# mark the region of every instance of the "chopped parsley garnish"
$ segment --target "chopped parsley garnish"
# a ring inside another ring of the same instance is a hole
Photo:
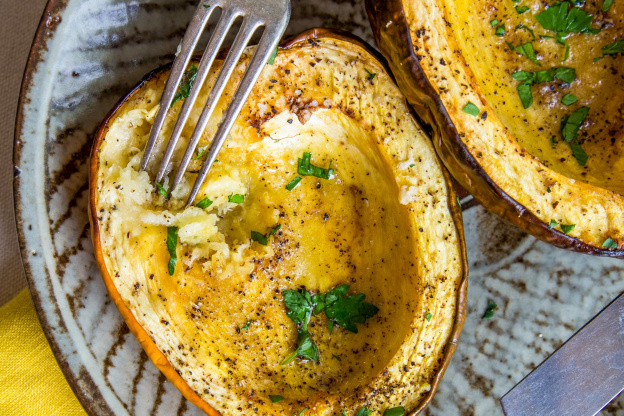
[[[281,228],[281,224],[279,224],[274,227],[270,229],[267,235],[262,234],[256,231],[251,231],[251,239],[265,246],[268,244],[268,239],[273,235]]]
[[[291,191],[301,182],[302,178],[303,177],[297,176],[293,179],[293,180],[288,183],[285,188],[286,190]]]
[[[238,194],[232,194],[228,196],[228,202],[232,203],[236,203],[239,204],[244,202],[244,195]]]
[[[307,406],[306,408],[305,408],[302,410],[300,412],[297,416],[302,416],[306,410],[308,410]]]
[[[212,201],[207,197],[204,198],[195,205],[199,208],[204,209],[212,205],[213,201]]]
[[[203,7],[207,9],[211,8],[210,7],[210,5],[204,4],[203,3]]]
[[[522,14],[530,10],[530,7],[526,6],[514,6],[515,9],[518,14]]]
[[[531,35],[532,36],[532,40],[535,40],[536,38],[533,30],[530,28],[522,24],[518,24],[514,29],[516,30],[523,29],[527,30]]]
[[[432,318],[432,314],[429,312],[425,315],[425,319],[429,322],[430,322]]]
[[[613,0],[604,0],[603,4],[601,8],[601,11],[607,13],[610,8],[613,2]]]
[[[373,80],[376,76],[377,74],[373,72],[366,68],[364,68],[367,74],[368,74],[368,78],[369,80]]]
[[[456,195],[456,201],[459,207],[461,208],[461,202],[458,195],[457,197]]]
[[[575,224],[571,224],[567,225],[563,224],[560,224],[561,229],[563,233],[567,235],[575,228]]]
[[[400,406],[398,407],[396,407],[388,409],[383,413],[383,416],[402,416],[405,414],[405,410],[404,407]]]
[[[408,166],[411,168],[413,168],[415,165],[415,163],[413,163]]]
[[[561,122],[560,131],[563,139],[570,144],[573,153],[579,165],[584,166],[588,160],[588,156],[581,147],[577,140],[579,130],[589,111],[589,107],[580,107],[569,115],[563,117]]]
[[[245,331],[249,330],[250,325],[253,323],[253,320],[248,320],[244,326],[240,328],[241,331]]]
[[[488,300],[488,305],[482,317],[482,319],[490,319],[494,317],[494,312],[498,305],[493,301],[492,300]]]
[[[310,162],[311,158],[311,152],[304,152],[302,158],[298,158],[298,174],[304,176],[312,176],[317,177],[323,179],[330,179],[333,177],[334,171],[331,167],[331,160],[328,168],[326,169],[321,168],[314,165]]]
[[[190,94],[191,88],[192,90],[192,85],[196,77],[198,72],[197,67],[193,64],[190,69],[184,72],[180,83],[177,91],[174,96],[170,107],[173,107],[178,100],[187,98]]]
[[[176,247],[177,249],[178,233],[178,227],[171,226],[167,228],[167,239],[166,241],[167,247],[170,257],[168,264],[168,269],[169,275],[173,275],[175,271],[177,260],[177,252]]]
[[[565,62],[569,57],[570,52],[570,48],[569,45],[566,45],[566,46],[563,59],[562,58],[562,62]]]
[[[311,339],[308,330],[310,318],[324,312],[328,320],[328,327],[331,335],[335,324],[351,332],[358,333],[356,323],[361,324],[365,323],[366,319],[373,317],[379,310],[375,305],[363,302],[365,295],[359,294],[347,296],[350,286],[345,284],[337,287],[324,294],[312,295],[304,289],[298,290],[287,290],[282,293],[289,318],[298,326],[298,346],[295,352],[283,361],[282,365],[288,364],[298,356],[314,361],[319,361],[318,349]]]
[[[192,160],[197,160],[201,158],[205,153],[208,147],[209,146],[205,146],[205,147],[199,149],[196,156],[193,157]]]
[[[552,229],[558,225],[558,222],[553,219],[551,219],[549,225],[549,229]]]
[[[280,395],[269,395],[269,397],[273,404],[274,403],[278,403],[284,400],[284,397]]]
[[[162,196],[166,199],[167,199],[171,196],[170,195],[166,189],[159,183],[156,184],[157,189]]]
[[[624,39],[620,39],[620,40],[614,42],[605,46],[601,48],[603,55],[616,55],[623,52],[624,50]]]
[[[532,72],[526,71],[517,71],[512,74],[512,78],[523,82],[517,86],[517,89],[524,108],[528,108],[532,105],[533,101],[531,90],[531,85],[546,82],[550,82],[557,79],[569,84],[573,82],[576,78],[576,76],[574,68],[564,67],[558,67],[545,70]]]
[[[563,96],[561,100],[561,103],[567,106],[569,106],[577,102],[578,100],[576,96],[570,93],[568,93]]]
[[[332,354],[332,357],[339,361],[341,361],[341,359],[338,355],[334,354]]]
[[[279,47],[280,46],[276,47],[269,58],[269,59],[267,62],[268,65],[273,65],[276,58],[278,51]]]
[[[373,412],[373,410],[371,410],[366,407],[361,407],[356,416],[368,416],[372,414]]]
[[[541,65],[536,56],[532,43],[528,42],[518,46],[515,46],[508,42],[507,43],[508,47],[513,51],[515,51],[531,60],[534,63],[539,66]]]
[[[556,32],[556,41],[561,44],[565,44],[565,38],[570,33],[575,33],[596,34],[600,32],[600,29],[595,29],[591,27],[593,15],[589,15],[584,11],[568,2],[556,2],[535,16],[538,21],[544,29],[550,30]]]
[[[546,191],[548,192],[546,193],[551,193],[552,192],[550,187],[548,187]]]
[[[506,25],[502,24],[498,26],[497,26],[495,30],[495,35],[500,37],[504,36],[506,32],[505,30],[505,26]]]
[[[473,116],[478,116],[480,112],[479,108],[473,103],[469,101],[462,109],[463,112]]]
[[[492,27],[494,27],[499,24],[499,20],[498,19],[494,19],[490,21],[491,28]]]
[[[604,247],[610,249],[617,249],[618,247],[618,243],[612,239],[610,238],[608,238],[603,242],[602,247]]]

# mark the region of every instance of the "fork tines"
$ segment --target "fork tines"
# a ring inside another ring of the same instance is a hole
[[[155,183],[160,183],[168,172],[173,152],[204,82],[208,75],[215,58],[235,20],[242,16],[242,23],[209,95],[169,189],[170,194],[181,181],[203,132],[222,93],[244,50],[257,30],[264,27],[261,38],[237,89],[229,104],[206,155],[187,201],[187,206],[193,202],[215,159],[262,70],[276,48],[280,38],[284,32],[290,18],[290,0],[202,0],[198,6],[182,41],[179,52],[174,60],[149,137],[141,163],[141,169],[145,170],[152,155],[154,147],[176,92],[202,33],[203,33],[210,17],[217,8],[222,10],[221,16],[202,56],[189,95],[184,101],[168,142],[155,179]]]

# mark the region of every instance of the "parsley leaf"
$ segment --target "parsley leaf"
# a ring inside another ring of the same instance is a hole
[[[618,243],[612,239],[610,238],[608,238],[603,242],[602,247],[604,247],[610,249],[617,249],[618,247]]]
[[[332,354],[332,357],[339,361],[341,361],[341,359],[338,355],[334,354]]]
[[[166,189],[159,183],[156,184],[157,189],[162,196],[166,199],[167,199],[171,196],[170,195]]]
[[[242,331],[247,331],[252,323],[253,323],[253,320],[248,320],[244,326],[239,329]]]
[[[578,100],[576,96],[570,93],[568,93],[563,96],[561,100],[561,103],[567,106],[569,106],[573,104],[578,101]]]
[[[532,104],[533,103],[533,99],[531,89],[531,84],[525,82],[523,83],[522,83],[517,86],[517,90],[521,100],[524,109],[525,109],[529,108]]]
[[[429,322],[430,322],[432,318],[432,314],[429,312],[425,315],[425,319]]]
[[[373,72],[366,68],[364,68],[367,74],[368,74],[368,78],[369,80],[373,80],[376,76],[377,74]]]
[[[269,59],[267,62],[268,65],[273,65],[276,58],[278,51],[279,47],[280,46],[276,47],[269,58]]]
[[[515,6],[515,9],[518,14],[522,14],[530,10],[530,7],[526,6]]]
[[[497,27],[496,27],[495,31],[495,35],[500,37],[504,36],[506,32],[505,30],[505,26],[506,25],[502,24]]]
[[[306,330],[304,331],[299,331],[298,338],[298,346],[294,353],[281,363],[282,365],[286,365],[293,361],[297,356],[308,359],[312,361],[318,362],[320,358],[319,357],[318,349],[315,345],[310,338],[310,333]]]
[[[601,11],[607,13],[610,8],[613,2],[613,0],[604,0],[603,4],[601,8]]]
[[[268,239],[273,235],[281,228],[281,227],[280,223],[271,229],[270,229],[267,235],[262,234],[259,232],[251,230],[251,237],[252,241],[255,241],[265,246],[268,244]]]
[[[190,94],[191,88],[192,90],[192,85],[196,77],[198,72],[197,67],[193,64],[190,69],[189,69],[184,73],[177,90],[173,98],[170,108],[173,107],[176,102],[181,99],[187,98]]]
[[[562,118],[560,129],[561,134],[564,140],[569,143],[572,152],[577,161],[580,166],[585,166],[588,159],[588,156],[577,141],[578,132],[589,111],[589,107],[580,107],[572,113]]]
[[[372,414],[374,412],[366,407],[361,407],[356,416],[368,416]]]
[[[573,155],[577,161],[577,163],[581,166],[585,166],[588,160],[588,156],[579,143],[576,140],[569,143]]]
[[[192,160],[197,160],[201,158],[205,153],[208,147],[209,146],[205,146],[205,147],[199,149],[196,156],[193,157]]]
[[[535,17],[544,29],[551,30],[557,33],[557,43],[565,44],[565,37],[570,33],[574,33],[597,34],[600,30],[591,27],[593,15],[589,15],[584,11],[572,5],[565,0],[564,2],[556,2],[535,16]]]
[[[312,176],[317,177],[323,179],[329,179],[333,178],[334,171],[331,167],[331,160],[328,168],[324,169],[311,164],[311,152],[304,152],[302,158],[298,158],[298,174],[304,176]]]
[[[297,176],[293,179],[293,180],[288,183],[285,188],[286,190],[291,191],[301,182],[302,178],[303,177]]]
[[[512,50],[517,52],[522,55],[525,56],[537,65],[541,67],[541,65],[536,56],[532,43],[528,42],[518,46],[514,46],[508,42],[508,45]]]
[[[494,317],[494,312],[498,305],[493,301],[492,300],[488,300],[488,305],[482,317],[482,319],[490,319]]]
[[[280,395],[269,395],[269,397],[273,404],[274,403],[278,403],[284,400],[284,397]]]
[[[402,416],[405,414],[405,410],[404,407],[398,406],[400,407],[396,407],[388,409],[383,413],[383,416]]]
[[[603,56],[606,55],[617,55],[618,53],[622,53],[624,50],[624,39],[620,39],[620,40],[604,46],[601,50],[602,50]]]
[[[244,195],[238,194],[232,194],[228,196],[228,202],[232,203],[236,203],[239,204],[244,202]]]
[[[568,235],[575,227],[575,224],[566,225],[564,224],[560,224],[560,226],[564,234]]]
[[[560,131],[562,136],[565,141],[569,142],[576,139],[580,128],[583,122],[587,116],[589,111],[589,107],[580,107],[572,113],[570,115],[564,116],[561,122]]]
[[[302,416],[306,410],[308,410],[307,406],[306,408],[305,408],[302,410],[301,411],[297,416]]]
[[[499,24],[499,20],[498,19],[494,19],[490,21],[491,28],[492,27],[494,27]]]
[[[475,117],[479,115],[480,111],[478,107],[474,104],[472,102],[468,101],[468,102],[462,109],[462,111]]]
[[[177,261],[177,252],[176,247],[177,249],[178,233],[178,227],[171,226],[167,228],[167,238],[166,242],[168,250],[170,257],[168,264],[168,271],[171,276],[174,274]]]
[[[549,229],[552,229],[558,225],[558,222],[553,219],[551,219],[549,225]]]
[[[328,319],[334,322],[341,327],[353,333],[358,333],[358,329],[355,323],[363,324],[367,319],[376,315],[380,309],[374,305],[369,303],[363,302],[365,298],[365,294],[356,294],[356,295],[344,297],[328,305],[325,309],[325,313]]]
[[[212,205],[213,201],[212,201],[207,197],[204,198],[195,205],[199,208],[204,209]]]

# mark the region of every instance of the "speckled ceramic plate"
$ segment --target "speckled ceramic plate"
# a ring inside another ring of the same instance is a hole
[[[31,291],[42,324],[63,371],[87,412],[93,415],[198,415],[202,412],[184,400],[178,391],[155,369],[129,331],[106,293],[93,257],[87,213],[87,166],[93,132],[115,102],[149,71],[170,60],[195,6],[195,0],[51,0],[45,11],[32,50],[24,79],[15,137],[15,205],[22,256]],[[528,236],[477,206],[465,211],[467,247],[471,266],[467,315],[461,341],[431,406],[424,413],[428,415],[502,415],[497,399],[624,289],[624,261],[590,257],[553,248]],[[349,30],[373,42],[362,0],[293,0],[293,16],[287,33],[294,34],[311,27],[322,26]],[[624,399],[616,399],[602,414],[624,416]],[[480,319],[490,298],[499,305],[493,320]]]

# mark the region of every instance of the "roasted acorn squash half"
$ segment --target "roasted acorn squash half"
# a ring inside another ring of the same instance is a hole
[[[112,111],[95,136],[90,167],[90,214],[95,255],[107,289],[129,327],[158,368],[192,402],[211,415],[257,414],[272,415],[313,414],[321,415],[356,414],[364,407],[382,413],[389,408],[404,407],[408,413],[422,409],[430,400],[454,350],[464,319],[467,269],[460,209],[448,175],[429,140],[410,113],[409,106],[375,51],[353,36],[315,29],[283,43],[272,65],[266,66],[195,203],[187,208],[184,204],[207,142],[199,144],[196,158],[181,187],[167,196],[167,183],[155,190],[148,173],[137,169],[169,68],[153,71]],[[216,113],[222,112],[250,56],[244,55]],[[168,116],[165,133],[169,133],[181,103],[174,104]],[[186,141],[194,125],[190,122],[181,139]],[[204,102],[209,88],[205,85],[197,103]],[[212,137],[217,123],[208,126],[205,137]],[[173,158],[180,159],[184,142]],[[201,107],[190,118],[196,120]]]
[[[367,0],[367,8],[377,43],[388,60],[398,84],[418,114],[431,128],[436,150],[456,180],[489,210],[498,214],[542,240],[567,249],[604,256],[624,257],[624,55],[624,4],[607,0],[595,2],[540,2],[529,0],[482,2],[463,0]]]

